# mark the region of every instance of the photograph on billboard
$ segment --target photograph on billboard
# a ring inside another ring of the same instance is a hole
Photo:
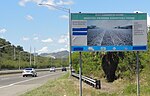
[[[94,13],[72,13],[71,16],[71,29],[72,27],[71,36],[71,50],[74,51],[135,51],[140,50],[138,51],[147,50],[147,14],[145,13]]]
[[[114,46],[129,45],[129,46],[132,45],[132,26],[134,25],[131,25],[131,21],[129,20],[108,20],[110,21],[102,20],[89,20],[87,23],[87,29],[88,27],[87,36],[87,42],[88,40],[87,45],[90,46]]]

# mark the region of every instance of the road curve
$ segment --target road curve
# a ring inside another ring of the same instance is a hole
[[[8,75],[0,76],[0,96],[18,96],[28,91],[38,87],[42,85],[47,82],[47,81],[51,79],[55,79],[59,77],[64,74],[66,73],[64,72],[59,71],[57,72],[50,72],[46,71],[48,72],[38,72],[38,77],[22,77],[22,75],[20,74],[16,74]]]

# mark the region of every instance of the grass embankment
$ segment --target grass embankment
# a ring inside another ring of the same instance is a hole
[[[21,96],[79,96],[79,82],[78,80],[74,78],[69,76],[69,73],[55,80],[51,80],[47,82],[47,83],[40,87],[24,94]],[[84,83],[83,84],[83,96],[136,96],[136,81],[135,83],[119,79],[112,83],[108,83],[104,81],[106,80],[102,80],[102,89],[96,89]],[[150,96],[150,88],[146,82],[145,84],[141,83],[144,85],[141,85],[141,96]]]

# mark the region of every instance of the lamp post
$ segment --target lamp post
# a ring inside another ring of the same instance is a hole
[[[20,64],[21,56],[20,55],[22,54],[20,53],[25,51],[21,51],[19,53],[19,71],[20,69]]]
[[[57,6],[49,4],[38,4],[40,5],[44,5],[52,7],[56,9],[61,10],[68,13],[69,15],[69,65],[71,73],[72,75],[72,60],[71,47],[71,12],[69,8],[65,8],[60,6]]]

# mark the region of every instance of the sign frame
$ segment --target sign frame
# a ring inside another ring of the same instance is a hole
[[[71,51],[77,51],[79,52],[84,51],[88,52],[89,51],[104,51],[108,52],[119,51],[146,51],[147,49],[147,13],[71,13]],[[99,31],[101,30],[105,30],[105,34],[104,31]],[[126,35],[123,37],[124,33]],[[96,34],[96,30],[98,30],[97,32]],[[110,30],[110,32],[108,31],[106,30]],[[101,40],[99,39],[104,38]],[[108,39],[112,38],[111,39],[111,40]],[[101,35],[96,35],[99,34]],[[129,36],[128,38],[126,37]],[[131,41],[130,39],[131,37]]]

